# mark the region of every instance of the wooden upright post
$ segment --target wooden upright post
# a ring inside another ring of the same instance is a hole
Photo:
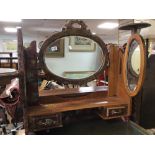
[[[26,111],[27,107],[26,109],[27,106],[26,89],[27,91],[26,86],[26,79],[25,64],[25,55],[24,51],[23,42],[22,30],[20,29],[17,30],[18,47],[18,64],[19,68],[18,66],[19,78],[19,88],[20,98],[20,102],[23,106],[23,114],[24,128],[27,129],[27,124]],[[25,132],[27,132],[26,130]]]
[[[26,53],[26,84],[27,90],[26,94],[27,98],[27,102],[28,106],[33,106],[38,105],[39,98],[38,89],[38,71],[37,58],[36,45],[36,41],[32,41],[30,45],[30,47],[29,47],[24,51],[26,51],[25,55]]]
[[[109,87],[108,85],[109,90],[108,93],[109,97],[116,96],[117,94],[118,77],[119,71],[119,56],[118,47],[112,44],[111,44],[109,48],[109,59],[110,65],[108,71],[108,83]]]

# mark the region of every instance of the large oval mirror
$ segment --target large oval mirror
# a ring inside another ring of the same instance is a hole
[[[81,29],[73,28],[71,29],[67,29],[52,36],[45,41],[40,50],[40,61],[45,72],[50,78],[59,82],[65,83],[78,84],[86,83],[92,80],[96,79],[99,74],[103,74],[103,70],[106,68],[107,58],[107,49],[105,44],[98,36],[92,35],[90,31]]]
[[[125,84],[127,91],[130,96],[135,96],[139,91],[143,83],[144,78],[145,64],[145,53],[144,42],[141,36],[137,34],[133,34],[135,35],[132,35],[128,42],[125,55],[124,66],[124,76]]]
[[[54,42],[51,43],[46,49],[45,56],[44,54],[45,59],[45,63],[49,71],[58,76],[64,78],[75,79],[79,79],[86,78],[92,75],[98,71],[105,62],[105,58],[102,51],[101,47],[97,43],[92,40],[85,37],[77,36],[72,36],[68,37],[64,37],[59,39]]]

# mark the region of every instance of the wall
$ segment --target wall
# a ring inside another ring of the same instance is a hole
[[[9,52],[13,52],[13,57],[17,57],[17,53],[16,49],[15,51],[10,50],[12,51],[7,51],[6,48],[6,47],[5,43],[8,42],[15,42],[13,43],[17,44],[17,38],[16,34],[11,34],[13,35],[0,35],[0,52]],[[34,40],[36,41],[37,45],[37,52],[39,52],[38,45],[39,42],[43,40],[45,40],[45,38],[39,36],[33,35],[33,38],[32,36],[28,36],[23,34],[23,43],[26,43],[27,44]],[[0,55],[2,57],[7,57],[10,55]],[[17,62],[19,60],[13,60],[13,62]],[[4,60],[0,61],[3,62],[7,62]]]
[[[85,52],[77,52],[69,51],[69,39],[67,36],[65,39],[65,48],[64,53],[65,51],[65,56],[62,58],[46,58],[45,60],[47,64],[49,69],[54,73],[62,76],[64,71],[95,71],[100,68],[99,67],[101,63],[101,52],[99,52],[99,47],[97,46],[95,51]]]
[[[0,51],[4,51],[3,48],[3,42],[4,41],[0,40]]]

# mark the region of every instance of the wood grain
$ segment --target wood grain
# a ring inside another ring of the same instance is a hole
[[[87,87],[73,88],[69,88],[61,90],[44,90],[40,92],[39,97],[39,103],[41,104],[56,103],[60,103],[66,101],[71,102],[69,101],[76,100],[80,100],[84,99],[89,98],[107,97],[108,93],[108,90],[106,86],[101,86],[99,87]]]
[[[111,44],[109,48],[109,57],[110,65],[108,69],[108,82],[109,90],[108,92],[109,96],[116,96],[117,92],[118,81],[119,65],[119,56],[118,47],[112,44]]]
[[[18,68],[19,74],[19,84],[20,102],[23,106],[23,120],[26,134],[28,131],[28,125],[26,112],[27,110],[27,104],[26,89],[26,80],[25,65],[25,53],[23,45],[23,41],[22,30],[20,29],[17,30],[18,47],[18,56],[19,60],[18,62],[19,70]]]
[[[44,104],[37,106],[32,106],[28,108],[28,116],[36,116],[52,114],[68,111],[84,109],[94,108],[101,107],[113,106],[125,104],[130,104],[127,101],[120,98],[114,97],[110,97],[104,98],[104,99],[100,97],[101,98],[91,98],[75,101],[74,100],[69,102],[67,101],[57,104],[50,104],[42,105]]]
[[[38,89],[38,72],[37,59],[36,42],[37,41],[32,41],[30,45],[31,46],[25,49],[26,62],[25,60],[26,66],[26,86],[27,92],[26,90],[27,102],[28,106],[35,105],[39,104],[38,103],[39,98]]]
[[[61,95],[65,94],[63,95],[72,94],[80,94],[85,93],[96,92],[103,91],[101,92],[106,91],[108,91],[108,87],[106,86],[99,86],[101,87],[95,86],[97,87],[87,87],[73,88],[69,89],[71,88],[62,89],[52,90],[43,90],[39,92],[39,96],[43,97],[44,96],[50,96]]]

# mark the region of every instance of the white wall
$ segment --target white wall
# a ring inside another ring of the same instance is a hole
[[[3,48],[3,42],[4,41],[0,40],[0,51],[4,51]]]
[[[69,51],[69,39],[67,36],[65,39],[65,48],[64,53],[65,56],[61,58],[46,58],[45,61],[46,62],[48,67],[51,71],[57,75],[63,76],[64,71],[94,71],[98,70],[101,63],[101,52],[99,52],[99,48],[97,45],[96,50],[97,51],[83,52],[77,52]]]
[[[18,51],[7,51],[6,48],[5,43],[8,42],[15,42],[17,45],[17,38],[16,34],[12,35],[0,35],[0,52],[13,52],[13,57],[18,57],[17,52]],[[29,43],[34,40],[36,41],[37,45],[37,52],[39,52],[38,45],[39,42],[43,40],[45,40],[45,38],[39,36],[35,36],[35,35],[32,37],[29,36],[29,37],[23,34],[23,43]],[[9,55],[7,54],[2,55],[1,53],[0,57],[9,57]],[[1,60],[1,62],[7,62],[7,60]],[[13,62],[18,62],[18,60],[13,60]]]
[[[0,35],[0,52],[13,52],[13,57],[17,57],[17,51],[7,51],[6,48],[5,43],[8,42],[15,42],[17,45],[17,38],[16,34],[11,34],[13,35]],[[39,52],[38,45],[39,42],[45,39],[45,38],[39,36],[35,36],[35,35],[32,37],[23,35],[23,43],[29,43],[34,40],[37,42],[37,52]],[[6,57],[10,55],[8,55],[0,55],[2,57]],[[13,62],[17,62],[17,60],[13,60]],[[4,62],[5,62],[5,60],[1,61]]]

